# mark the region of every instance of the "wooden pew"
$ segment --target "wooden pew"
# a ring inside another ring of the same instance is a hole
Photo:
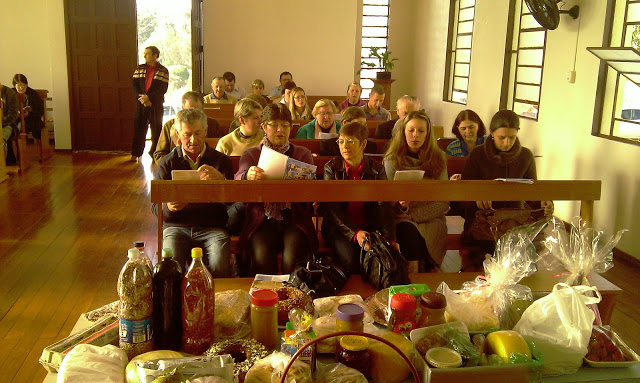
[[[346,99],[346,93],[345,95],[335,96],[329,96],[311,95],[307,95],[307,103],[312,110],[313,108],[317,102],[321,99],[328,99],[334,102],[336,106],[338,105]]]
[[[316,172],[316,179],[322,179],[323,177],[324,167],[326,163],[336,156],[313,156],[314,163],[317,167]],[[229,156],[232,162],[233,170],[234,174],[238,172],[240,156]],[[382,156],[370,156],[374,161],[381,162],[382,160]]]
[[[446,151],[447,146],[452,142],[456,140],[458,138],[447,138],[439,137],[441,138],[437,138],[437,143],[440,149],[444,151]]]
[[[2,143],[0,146],[0,183],[4,181],[8,178],[6,168],[5,155],[4,146]],[[1,122],[3,118],[3,111],[1,107],[0,108],[0,129],[1,127]]]
[[[525,200],[576,200],[581,202],[580,214],[588,225],[592,223],[594,201],[600,199],[601,189],[601,181],[594,180],[564,181],[536,181],[532,184],[510,183],[498,181],[385,181],[293,181],[168,181],[152,180],[151,185],[151,203],[176,202],[282,202],[283,195],[290,202],[386,201],[465,201],[488,200],[498,201]],[[162,248],[162,209],[158,209],[158,248]]]
[[[36,89],[39,95],[43,102],[45,108],[45,112],[42,118],[43,124],[43,128],[41,131],[41,136],[39,144],[40,157],[39,162],[43,162],[52,156],[52,151],[50,145],[50,140],[49,133],[47,125],[47,113],[46,103],[49,98],[48,95],[48,91],[44,89]]]

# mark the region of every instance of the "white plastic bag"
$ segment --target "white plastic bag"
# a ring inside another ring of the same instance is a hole
[[[57,378],[57,383],[76,383],[94,382],[117,383],[124,383],[125,377],[125,370],[128,360],[126,354],[120,349],[114,346],[109,345],[102,347],[86,344],[81,344],[74,347],[64,359],[60,367]]]
[[[534,342],[543,355],[544,375],[574,374],[580,367],[587,352],[587,348],[592,330],[595,314],[586,305],[598,303],[601,299],[600,294],[595,287],[581,286],[572,287],[563,283],[557,283],[550,294],[534,302],[524,313],[514,329],[528,341]]]

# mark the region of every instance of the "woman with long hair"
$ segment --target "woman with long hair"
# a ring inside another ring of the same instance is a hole
[[[396,234],[400,249],[407,259],[417,260],[421,262],[425,270],[432,270],[443,261],[446,251],[446,240],[447,230],[445,214],[449,208],[449,203],[442,201],[400,201],[395,204],[396,220]],[[442,150],[438,147],[429,117],[424,111],[415,111],[410,113],[405,117],[401,127],[401,131],[394,135],[383,160],[388,180],[393,180],[397,171],[406,170],[424,170],[423,180],[447,180],[447,170],[445,156]]]
[[[449,144],[446,149],[446,154],[450,156],[459,157],[466,157],[475,147],[484,143],[485,139],[486,129],[484,124],[478,114],[471,110],[467,109],[462,111],[457,115],[452,128],[452,132],[458,139]]]
[[[289,107],[293,120],[309,120],[313,118],[312,112],[308,105],[306,95],[304,89],[300,87],[295,87],[291,92]]]

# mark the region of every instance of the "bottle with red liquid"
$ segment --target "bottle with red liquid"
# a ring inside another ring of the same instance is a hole
[[[178,351],[181,347],[182,327],[182,312],[181,308],[182,300],[181,294],[182,282],[182,271],[179,263],[174,260],[170,249],[162,249],[162,260],[155,265],[153,279],[153,319],[155,344],[157,349],[169,349]]]
[[[215,292],[214,281],[212,276],[202,262],[202,248],[192,248],[192,262],[187,272],[182,281],[182,327],[183,331],[182,340],[182,345],[183,351],[195,355],[201,355],[209,348],[213,341],[214,337]]]

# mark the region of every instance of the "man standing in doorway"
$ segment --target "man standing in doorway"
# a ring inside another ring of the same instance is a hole
[[[157,61],[160,54],[158,47],[150,46],[144,49],[144,55],[145,63],[137,66],[134,72],[132,80],[133,89],[137,97],[137,103],[134,120],[134,134],[131,153],[131,161],[138,161],[143,154],[148,126],[151,126],[152,140],[149,154],[153,157],[162,126],[163,109],[164,95],[167,91],[169,79],[169,71]]]

